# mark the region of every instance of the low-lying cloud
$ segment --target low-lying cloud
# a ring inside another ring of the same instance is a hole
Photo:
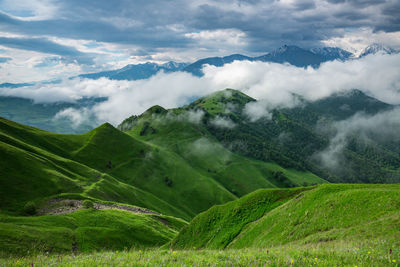
[[[374,140],[380,142],[388,141],[395,142],[400,142],[400,108],[396,108],[392,110],[379,113],[375,115],[367,115],[362,113],[358,113],[350,118],[342,121],[336,122],[324,131],[332,132],[336,133],[330,140],[329,146],[324,150],[315,154],[314,158],[318,160],[326,167],[332,170],[336,170],[340,166],[345,166],[345,160],[343,157],[343,151],[347,145],[352,136],[356,136],[367,142]]]
[[[291,65],[259,62],[237,61],[222,67],[207,66],[203,68],[205,75],[200,78],[184,72],[166,73],[161,72],[147,80],[131,81],[118,81],[102,78],[97,80],[83,79],[65,80],[58,84],[42,84],[29,87],[13,88],[0,88],[0,95],[29,98],[41,103],[58,102],[73,102],[86,97],[105,97],[109,99],[91,107],[89,111],[82,109],[82,114],[90,114],[96,118],[99,123],[107,121],[115,125],[131,115],[141,113],[150,107],[157,104],[167,108],[182,106],[199,97],[226,88],[235,88],[258,100],[262,100],[256,107],[248,106],[247,113],[254,120],[268,115],[271,109],[278,106],[290,107],[300,104],[298,95],[307,100],[316,100],[330,95],[334,93],[356,88],[381,100],[393,104],[400,104],[400,55],[381,55],[368,55],[360,59],[343,62],[336,61],[323,63],[318,69],[310,68],[299,68]]]
[[[236,125],[231,119],[224,117],[220,116],[216,116],[213,120],[210,121],[211,125],[218,128],[226,128],[231,129],[235,127]]]

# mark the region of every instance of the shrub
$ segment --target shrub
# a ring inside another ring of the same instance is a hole
[[[165,184],[169,187],[171,187],[173,183],[173,182],[169,177],[165,177],[164,180]]]
[[[26,203],[24,207],[24,213],[27,215],[35,215],[37,213],[37,209],[35,203],[31,201],[30,201]]]
[[[90,200],[84,200],[82,204],[84,208],[90,209],[88,208],[94,208],[94,203]]]

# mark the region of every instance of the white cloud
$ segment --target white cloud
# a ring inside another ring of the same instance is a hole
[[[211,156],[212,155],[213,157],[217,156],[218,160],[225,162],[231,158],[231,153],[227,150],[220,144],[215,142],[213,142],[208,139],[204,137],[202,137],[193,142],[189,143],[188,149],[188,153],[196,156],[207,157]]]
[[[53,17],[57,12],[58,8],[54,0],[2,0],[2,7],[7,11],[21,19],[28,20],[40,20],[49,19]]]
[[[222,43],[226,45],[243,46],[247,44],[245,40],[246,34],[240,30],[234,29],[220,29],[216,30],[208,30],[197,32],[190,33],[186,33],[185,36],[192,39],[200,41],[200,44],[212,43],[213,44],[218,43]]]
[[[66,119],[70,120],[73,127],[74,128],[76,128],[83,123],[88,122],[89,119],[92,113],[91,112],[88,108],[75,109],[73,108],[67,108],[57,113],[55,117],[54,118],[55,120],[62,119]]]
[[[272,115],[267,109],[268,104],[261,100],[262,101],[252,102],[248,103],[245,107],[244,109],[244,113],[249,117],[250,121],[254,122],[264,117],[268,119],[272,119]]]
[[[63,61],[61,56],[53,55],[53,57],[57,57],[61,60],[56,64],[47,67],[37,68],[37,66],[48,59],[51,55],[43,53],[10,48],[7,48],[7,55],[13,59],[2,66],[4,67],[0,73],[0,79],[2,82],[19,83],[59,79],[66,76],[72,76],[80,74],[82,71],[82,67],[76,63]]]
[[[324,150],[315,154],[314,157],[321,162],[324,166],[334,170],[341,165],[345,164],[343,156],[343,149],[347,146],[349,138],[354,135],[356,135],[366,141],[373,140],[380,140],[384,142],[389,140],[397,142],[400,141],[400,108],[395,108],[397,109],[379,113],[375,115],[357,114],[350,118],[342,121],[337,122],[323,130],[335,133],[333,137],[330,140],[329,146]]]
[[[343,62],[337,61],[323,63],[318,69],[310,68],[300,68],[290,65],[272,63],[237,61],[220,68],[212,66],[206,66],[204,70],[206,79],[210,80],[211,84],[218,88],[235,88],[239,89],[253,98],[266,100],[271,106],[299,104],[292,94],[297,94],[309,100],[316,100],[328,96],[333,93],[356,88],[371,94],[381,100],[393,104],[400,103],[400,77],[397,72],[400,68],[400,54],[394,55],[370,55],[361,59]]]
[[[392,32],[386,32],[380,31],[376,32],[369,28],[360,28],[360,29],[343,32],[343,36],[339,37],[333,37],[329,39],[321,41],[324,45],[334,47],[339,47],[345,50],[355,53],[356,56],[362,52],[364,48],[375,43],[379,43],[392,48],[400,49],[400,31]]]
[[[176,115],[176,114],[172,112],[168,112],[166,116],[158,117],[158,122],[163,123],[168,123],[171,121],[181,121],[188,122],[194,124],[201,124],[203,118],[205,113],[203,110],[190,110],[190,111]]]
[[[240,90],[254,98],[263,101],[267,117],[270,109],[279,106],[293,106],[300,103],[294,94],[300,95],[307,100],[316,100],[344,90],[359,89],[385,102],[396,104],[400,104],[400,77],[399,73],[400,65],[400,55],[370,55],[361,59],[344,62],[337,61],[324,63],[318,69],[308,68],[298,68],[293,66],[271,63],[239,61],[220,67],[206,66],[204,70],[205,76],[200,78],[187,73],[180,72],[167,74],[161,72],[147,80],[131,81],[118,81],[102,78],[97,80],[81,79],[65,80],[59,84],[38,85],[31,87],[9,89],[0,87],[0,95],[9,95],[30,98],[38,102],[48,102],[67,101],[72,102],[84,97],[108,97],[107,101],[95,105],[90,111],[102,122],[107,121],[115,125],[133,114],[139,114],[154,105],[160,105],[166,108],[171,108],[184,105],[196,98],[226,88],[234,88]],[[249,109],[256,117],[261,115],[262,107]]]
[[[214,126],[218,128],[226,128],[231,129],[235,127],[237,125],[230,119],[225,117],[217,116],[212,120],[209,122]]]

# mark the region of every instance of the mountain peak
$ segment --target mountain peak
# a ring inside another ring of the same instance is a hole
[[[328,61],[338,59],[343,61],[348,59],[354,56],[351,52],[349,52],[340,48],[334,47],[320,47],[318,48],[312,48],[310,51],[317,55],[318,55],[325,59],[324,60]]]
[[[204,97],[200,98],[184,108],[191,109],[202,109],[213,115],[224,114],[230,109],[234,108],[234,109],[238,108],[241,110],[247,103],[252,102],[256,100],[238,90],[228,88],[223,90],[215,92],[211,94]]]
[[[146,114],[162,114],[167,112],[167,110],[161,106],[157,105],[155,105],[151,107],[144,112]]]
[[[386,46],[382,44],[377,43],[373,43],[365,48],[361,53],[359,57],[363,57],[368,55],[371,54],[383,53],[384,54],[392,54],[397,52],[396,50],[390,47]]]

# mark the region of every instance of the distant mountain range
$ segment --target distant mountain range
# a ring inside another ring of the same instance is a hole
[[[130,64],[120,69],[95,73],[83,74],[78,76],[82,78],[96,79],[104,77],[114,80],[136,80],[145,79],[149,78],[154,75],[160,71],[163,71],[167,73],[172,72],[180,71],[188,65],[187,63],[179,63],[171,61],[164,64],[160,64],[152,63],[148,62],[143,64]]]
[[[359,57],[363,57],[368,55],[371,54],[383,53],[388,54],[398,53],[400,52],[392,48],[385,46],[384,45],[375,43],[365,48],[361,53]]]
[[[370,54],[383,53],[390,54],[400,52],[392,48],[379,44],[372,44],[364,49],[357,58],[353,53],[336,47],[327,47],[306,49],[291,45],[285,45],[264,55],[255,57],[251,57],[239,54],[234,54],[223,57],[212,57],[200,59],[192,63],[180,63],[172,61],[163,64],[159,64],[151,62],[147,62],[142,64],[130,64],[120,69],[77,75],[81,78],[96,79],[104,77],[113,80],[136,80],[147,79],[161,71],[168,73],[180,71],[187,72],[199,77],[203,75],[202,69],[205,64],[219,67],[236,61],[255,61],[281,63],[287,63],[299,67],[306,67],[308,66],[317,67],[324,62],[336,60],[345,61],[351,59],[360,58]],[[15,88],[34,85],[36,83],[1,83],[0,88],[6,87],[11,88]],[[48,81],[42,83],[58,83],[60,80]]]
[[[310,50],[305,49],[295,46],[284,45],[284,46],[264,55],[256,57],[250,57],[239,54],[235,54],[224,57],[214,57],[201,59],[189,65],[182,70],[193,74],[197,76],[202,76],[203,74],[202,69],[203,65],[222,66],[225,64],[231,63],[234,61],[241,61],[245,60],[250,61],[259,61],[263,62],[286,63],[299,67],[306,67],[308,66],[317,67],[322,63],[327,61],[338,60],[344,61],[352,57],[354,55],[347,51],[337,48],[326,47],[324,48],[318,48]]]

